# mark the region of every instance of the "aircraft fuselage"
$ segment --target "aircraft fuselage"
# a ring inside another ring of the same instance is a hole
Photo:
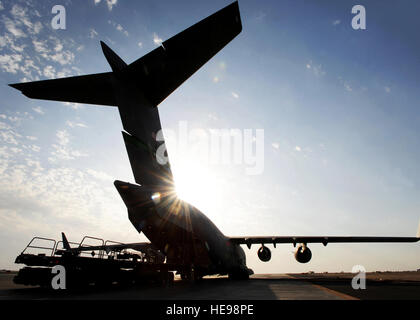
[[[159,193],[149,188],[118,181],[115,181],[115,185],[128,209],[129,219],[138,232],[143,232],[153,245],[165,253],[168,263],[192,267],[202,276],[212,274],[229,274],[234,276],[245,277],[249,273],[246,263],[245,253],[239,245],[233,243],[199,210],[190,204],[180,199],[173,192]]]

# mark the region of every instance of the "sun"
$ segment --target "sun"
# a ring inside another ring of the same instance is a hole
[[[217,176],[205,165],[197,163],[193,163],[190,161],[175,164],[172,167],[175,183],[175,189],[179,198],[193,205],[202,211],[210,211],[216,208],[220,198],[221,187],[217,182]]]

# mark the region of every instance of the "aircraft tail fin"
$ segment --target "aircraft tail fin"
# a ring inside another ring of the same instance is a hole
[[[117,83],[119,97],[118,107],[124,130],[123,135],[133,174],[137,183],[146,186],[153,187],[157,190],[170,189],[174,185],[166,148],[161,130],[161,125],[158,108],[155,107],[160,103],[241,32],[242,28],[238,3],[234,2],[167,40],[160,46],[127,66],[120,60],[117,55],[102,42],[104,53],[114,72]]]
[[[73,77],[16,84],[10,85],[31,98],[81,103],[92,104],[118,106],[124,130],[123,136],[136,182],[142,185],[153,186],[160,189],[169,187],[173,185],[172,177],[166,149],[163,145],[163,136],[157,139],[162,130],[157,106],[167,97],[240,33],[242,28],[238,2],[236,1],[165,41],[157,48],[132,63],[128,65],[111,49],[103,42],[101,42],[102,51],[111,68],[112,72]]]

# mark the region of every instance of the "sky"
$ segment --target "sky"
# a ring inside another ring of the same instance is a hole
[[[183,123],[203,134],[215,129],[235,129],[241,132],[263,130],[263,170],[257,174],[248,174],[249,162],[205,163],[191,142],[185,152],[179,152],[176,139],[167,139],[168,152],[175,181],[182,196],[206,214],[226,236],[293,235],[415,236],[418,227],[420,207],[420,40],[418,36],[420,3],[412,1],[304,1],[261,1],[241,0],[239,4],[243,29],[238,36],[171,95],[159,105],[162,127],[178,134]],[[14,259],[35,235],[58,239],[62,230],[71,241],[79,241],[85,234],[122,242],[146,241],[128,221],[126,209],[113,185],[115,179],[134,182],[121,134],[122,128],[117,108],[29,99],[6,84],[111,71],[98,44],[102,39],[128,63],[135,61],[177,33],[231,3],[225,0],[205,1],[127,1],[119,0],[57,1],[0,0],[0,267],[15,270],[23,266],[14,264]],[[330,244],[326,247],[315,244],[310,247],[314,256],[309,264],[300,264],[293,259],[293,245],[278,245],[268,263],[259,261],[256,254],[258,245],[246,250],[248,265],[257,272],[351,271],[354,265],[362,265],[367,270],[415,270],[420,268],[420,244]],[[62,4],[66,10],[66,28],[56,30],[51,27],[52,6]],[[366,12],[366,30],[352,29],[352,7],[356,4],[364,5]]]

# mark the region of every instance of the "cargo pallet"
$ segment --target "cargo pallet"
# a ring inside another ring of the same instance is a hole
[[[181,267],[165,263],[161,253],[151,248],[143,251],[122,249],[115,249],[111,245],[124,245],[123,243],[108,241],[95,237],[85,236],[80,243],[68,242],[72,246],[71,251],[64,248],[63,241],[57,241],[53,239],[38,237],[34,237],[16,259],[15,263],[25,265],[13,279],[14,283],[19,284],[51,288],[52,278],[57,275],[52,272],[54,267],[59,265],[65,267],[66,288],[77,288],[89,285],[105,286],[117,283],[127,285],[143,283],[157,283],[161,285],[171,285],[174,280],[174,272],[179,271]],[[86,243],[93,240],[99,242],[99,246],[90,245]]]

